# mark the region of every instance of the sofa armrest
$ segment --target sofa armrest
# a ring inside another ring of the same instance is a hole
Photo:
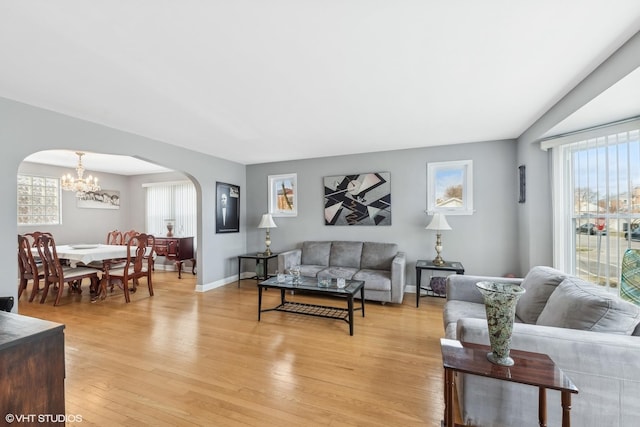
[[[482,295],[475,285],[477,282],[484,281],[493,281],[507,283],[521,284],[523,278],[512,278],[485,276],[461,275],[453,274],[446,277],[446,294],[447,300],[459,300],[478,303],[485,303]]]
[[[404,295],[406,283],[406,252],[398,252],[392,261],[391,268],[391,303],[402,303]]]
[[[282,273],[286,273],[291,267],[301,264],[301,259],[302,249],[298,248],[299,249],[295,249],[279,253],[277,257],[278,263],[278,272]]]

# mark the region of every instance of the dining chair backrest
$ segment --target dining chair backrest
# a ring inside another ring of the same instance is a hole
[[[106,244],[109,245],[120,245],[124,244],[124,238],[123,233],[117,230],[112,230],[114,231],[110,231],[107,235]]]
[[[44,273],[46,277],[62,277],[62,266],[57,254],[55,241],[53,237],[47,234],[42,234],[37,238],[36,245],[41,260],[42,260],[44,267]]]
[[[25,233],[24,235],[29,241],[31,247],[36,247],[38,238],[42,235],[46,235],[50,237],[53,237],[52,233],[48,232],[45,232],[36,231],[29,233]]]
[[[127,242],[128,250],[127,266],[135,273],[139,273],[145,271],[145,267],[149,268],[151,264],[153,252],[153,246],[154,238],[152,235],[148,235],[144,233],[138,233]]]
[[[18,247],[18,257],[19,277],[20,279],[18,297],[19,299],[22,293],[26,288],[28,280],[33,280],[34,292],[38,287],[39,278],[43,275],[42,269],[39,269],[32,252],[32,247],[28,238],[19,234],[17,235]]]
[[[130,230],[123,233],[123,244],[125,244],[125,245],[129,242],[131,238],[139,234],[141,234],[140,233],[134,230]]]

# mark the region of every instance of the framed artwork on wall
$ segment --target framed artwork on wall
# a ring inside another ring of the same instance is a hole
[[[472,160],[466,160],[464,161],[455,161],[431,163],[427,163],[427,213],[432,214],[437,212],[447,215],[473,215],[473,179]]]
[[[116,190],[101,190],[96,192],[88,192],[76,197],[77,208],[102,209],[120,209],[120,192]]]
[[[228,233],[239,232],[240,216],[240,187],[236,185],[220,182],[216,182],[216,233]]]
[[[268,194],[269,202],[268,210],[271,215],[275,217],[297,216],[298,199],[297,194],[297,174],[291,172],[291,174],[269,175],[268,180],[269,190]]]
[[[325,225],[354,225],[391,226],[391,199],[390,172],[379,172],[377,173],[370,173],[332,176],[324,177],[324,209]]]

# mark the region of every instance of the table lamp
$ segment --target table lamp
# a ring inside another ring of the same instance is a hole
[[[440,254],[442,250],[441,230],[452,230],[446,219],[445,215],[439,213],[435,213],[430,223],[424,228],[430,230],[436,230],[436,243],[435,248],[437,255],[433,262],[434,265],[439,266],[443,265],[445,262]]]
[[[266,237],[265,241],[266,247],[264,254],[268,256],[272,254],[270,247],[271,242],[270,235],[270,228],[277,228],[277,226],[273,220],[271,214],[263,214],[260,222],[257,228],[266,228]]]

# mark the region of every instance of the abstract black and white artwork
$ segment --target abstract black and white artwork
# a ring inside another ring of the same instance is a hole
[[[324,177],[324,207],[325,225],[354,225],[391,226],[391,200],[390,173],[386,172],[373,173],[332,176]]]

